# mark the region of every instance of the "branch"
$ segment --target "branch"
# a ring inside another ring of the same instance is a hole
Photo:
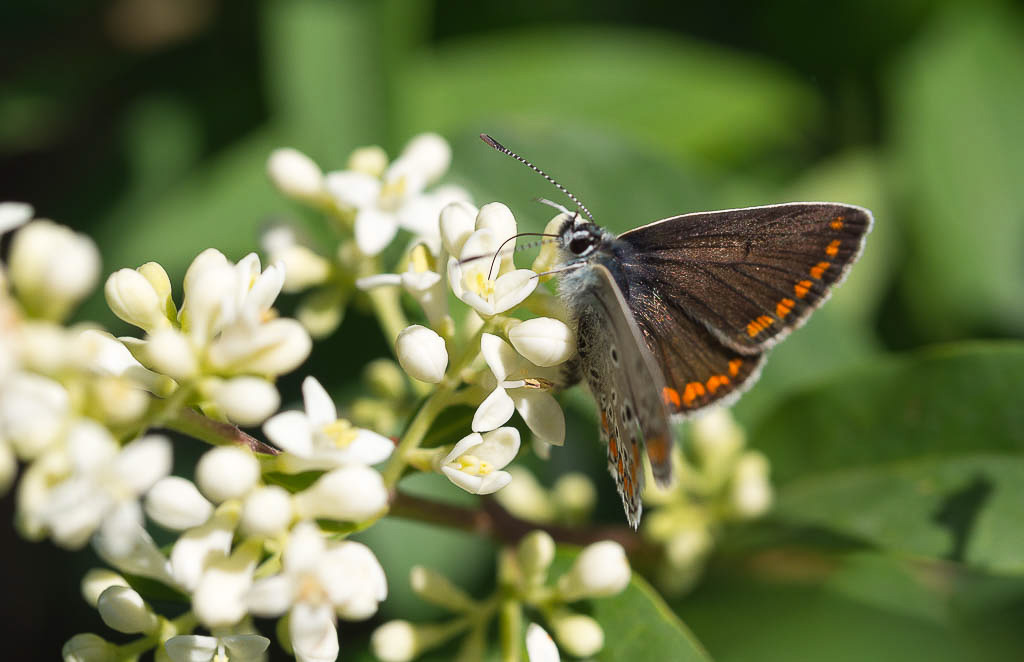
[[[391,501],[390,514],[402,518],[441,525],[492,538],[506,544],[514,544],[527,534],[537,529],[546,531],[555,541],[582,546],[604,540],[613,540],[621,544],[628,555],[653,553],[652,547],[637,533],[624,526],[611,526],[573,527],[529,522],[512,515],[492,498],[482,498],[482,509],[465,508],[410,495],[396,490]]]
[[[176,416],[162,422],[163,426],[196,438],[216,446],[234,444],[246,447],[256,453],[271,455],[278,455],[280,451],[251,436],[234,425],[214,420],[189,407],[185,407]]]

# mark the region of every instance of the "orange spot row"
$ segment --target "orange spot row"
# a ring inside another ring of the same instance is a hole
[[[694,400],[706,394],[706,390],[704,384],[700,382],[690,382],[685,387],[682,400],[686,406],[690,406]]]
[[[826,254],[831,257],[835,257],[838,253],[841,241],[837,239],[832,241],[828,245],[825,250]]]
[[[607,419],[607,415],[605,411],[601,411],[600,415],[602,430],[607,434],[609,429]]]
[[[678,391],[670,387],[664,387],[662,393],[662,398],[666,405],[674,405],[675,407],[679,407],[681,400]]]
[[[830,224],[831,229],[838,231],[842,229],[843,225],[844,217],[841,216],[834,219]]]
[[[812,286],[812,282],[808,280],[802,280],[794,285],[794,289],[795,293],[798,298],[804,298],[807,294]]]
[[[783,318],[791,312],[795,303],[792,299],[784,298],[777,303],[776,310],[776,314],[779,318]]]
[[[747,324],[747,332],[750,337],[754,337],[764,330],[774,322],[772,318],[766,315],[762,315]]]
[[[728,368],[730,375],[734,377],[738,375],[739,369],[741,367],[743,360],[738,358],[729,361]]]
[[[817,279],[821,279],[825,272],[831,265],[831,263],[826,261],[822,261],[810,269],[810,274],[813,278]]]
[[[707,390],[713,394],[717,391],[717,389],[730,383],[730,381],[728,377],[724,375],[714,375],[707,381]]]
[[[619,460],[620,468],[621,472],[621,461],[619,457],[619,453],[616,440],[614,436],[608,438],[609,439],[608,443],[609,453],[613,460]]]

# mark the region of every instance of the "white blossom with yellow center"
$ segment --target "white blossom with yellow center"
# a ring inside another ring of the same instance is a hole
[[[484,434],[473,433],[460,440],[454,447],[438,464],[438,469],[455,484],[468,492],[475,494],[491,494],[506,486],[511,480],[512,476],[503,469],[515,458],[520,446],[520,436],[518,430],[512,427],[502,427]]]
[[[389,457],[395,446],[390,439],[369,430],[354,427],[346,420],[338,419],[335,404],[321,384],[313,377],[309,376],[303,381],[302,388],[305,411],[289,411],[275,415],[264,424],[264,432],[272,442],[287,453],[279,459],[291,471],[302,471],[316,469],[330,469],[348,464],[374,465]]]
[[[401,286],[414,298],[424,311],[431,326],[438,327],[448,314],[448,302],[441,274],[437,270],[437,260],[426,243],[418,243],[410,250],[405,271],[400,274],[377,274],[357,280],[357,288],[364,290],[385,286]]]

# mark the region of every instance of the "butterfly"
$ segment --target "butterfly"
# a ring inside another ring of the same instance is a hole
[[[545,200],[540,200],[565,212],[566,219],[552,238],[557,242],[560,257],[553,271],[559,274],[559,295],[576,327],[579,373],[590,389],[598,407],[602,440],[606,443],[608,464],[631,527],[640,526],[644,477],[641,451],[645,449],[656,483],[667,486],[672,478],[673,422],[712,405],[729,405],[756,381],[769,349],[805,322],[809,315],[825,301],[860,255],[874,219],[869,209],[840,203],[802,202],[683,214],[661,220],[616,235],[600,227],[578,199],[542,171],[483,133],[484,142],[533,168],[567,195],[587,217]]]

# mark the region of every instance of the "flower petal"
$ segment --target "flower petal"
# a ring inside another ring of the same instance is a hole
[[[356,433],[356,437],[350,444],[346,451],[347,458],[350,462],[368,465],[378,464],[388,458],[394,450],[395,444],[387,437],[365,429],[361,429]]]
[[[536,274],[528,269],[520,269],[500,275],[495,282],[494,289],[494,308],[496,313],[504,312],[519,305],[523,301],[533,292],[539,281]]]
[[[520,433],[515,427],[502,427],[483,435],[483,443],[472,453],[478,458],[487,462],[492,465],[493,469],[502,469],[514,459],[520,449]]]
[[[167,640],[164,645],[169,658],[174,662],[207,662],[213,659],[213,655],[217,652],[218,642],[216,637],[196,635],[178,635]]]
[[[575,333],[565,323],[553,318],[542,317],[527,320],[508,331],[510,341],[517,351],[537,366],[548,367],[560,364],[569,359],[576,351]]]
[[[292,578],[285,575],[276,575],[255,581],[245,598],[249,608],[253,615],[260,617],[272,617],[281,616],[293,603],[296,588]]]
[[[335,623],[335,616],[329,605],[313,605],[298,603],[291,609],[289,631],[296,659],[300,662],[335,662],[339,653],[339,645]]]
[[[523,362],[511,345],[500,337],[493,334],[485,333],[481,337],[481,353],[494,376],[497,381],[501,382],[505,380],[523,366]]]
[[[496,471],[483,477],[482,481],[475,493],[481,495],[491,494],[498,491],[506,486],[511,482],[512,478],[510,473],[503,471]]]
[[[394,215],[372,207],[368,207],[360,210],[357,214],[355,222],[355,236],[356,242],[361,252],[369,256],[374,256],[378,254],[390,243],[397,233],[398,225]]]
[[[447,464],[454,461],[469,450],[483,443],[483,438],[481,434],[475,432],[462,438],[441,462],[442,465]]]
[[[310,457],[313,452],[313,437],[309,419],[305,413],[297,411],[288,411],[275,415],[264,423],[263,430],[271,442],[283,450],[300,457]]]
[[[564,444],[565,436],[565,420],[563,411],[555,398],[548,392],[536,389],[523,388],[514,390],[512,396],[516,409],[533,433],[547,443],[560,446]]]
[[[484,432],[493,430],[507,422],[515,411],[515,405],[512,399],[500,385],[481,403],[474,415],[471,428],[474,432]]]
[[[302,383],[302,390],[305,410],[310,423],[313,427],[317,427],[332,423],[338,419],[336,407],[330,396],[320,383],[313,376],[307,376]]]
[[[484,479],[479,476],[469,474],[449,466],[442,466],[441,470],[450,481],[464,490],[472,494],[478,494]]]
[[[349,171],[338,171],[330,173],[326,176],[325,185],[328,191],[342,207],[353,209],[360,209],[375,204],[380,194],[381,184],[379,179],[361,172]]]

